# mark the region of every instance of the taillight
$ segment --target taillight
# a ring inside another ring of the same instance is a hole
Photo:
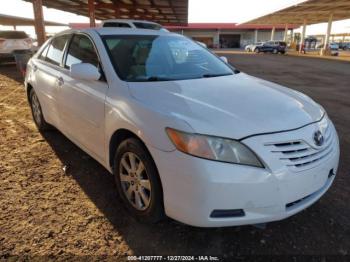
[[[0,46],[2,46],[2,45],[6,40],[7,39],[0,38]]]
[[[28,39],[25,39],[25,42],[29,45],[33,44],[32,43],[32,40],[30,38],[26,38]]]

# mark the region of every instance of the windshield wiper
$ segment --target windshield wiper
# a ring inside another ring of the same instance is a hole
[[[173,79],[165,77],[157,76],[151,76],[147,78],[146,81],[168,81],[173,80]]]
[[[150,81],[148,82],[159,81],[170,81],[175,79],[165,77],[157,76],[151,76],[149,77],[144,77],[135,79],[131,79],[128,81],[135,82],[146,82]]]
[[[204,74],[203,73],[202,78],[205,78],[218,77],[223,76],[232,75],[232,73],[223,73],[219,74]]]

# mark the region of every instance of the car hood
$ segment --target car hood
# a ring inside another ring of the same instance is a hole
[[[322,108],[310,98],[301,93],[287,88],[243,73],[233,75],[209,78],[175,81],[147,82],[129,82],[129,88],[132,96],[154,110],[161,113],[177,117],[185,121],[192,127],[194,132],[205,134],[238,139],[258,134],[283,131],[298,128],[321,119],[324,113]]]

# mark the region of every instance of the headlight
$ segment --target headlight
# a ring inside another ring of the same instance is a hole
[[[204,135],[186,133],[170,128],[166,128],[166,131],[170,139],[177,149],[185,153],[195,156],[207,159],[218,161],[252,166],[259,167],[263,168],[264,166],[254,153],[246,146],[238,141],[222,138]]]

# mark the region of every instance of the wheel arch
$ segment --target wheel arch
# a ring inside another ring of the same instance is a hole
[[[33,88],[33,86],[29,83],[27,83],[26,86],[26,93],[28,101],[30,101],[30,93]]]
[[[111,169],[112,170],[113,170],[114,158],[116,151],[119,145],[125,140],[129,138],[135,138],[139,140],[144,146],[147,150],[150,155],[151,155],[144,141],[136,134],[128,129],[124,128],[123,128],[116,130],[112,135],[109,142],[109,163],[108,163]]]

